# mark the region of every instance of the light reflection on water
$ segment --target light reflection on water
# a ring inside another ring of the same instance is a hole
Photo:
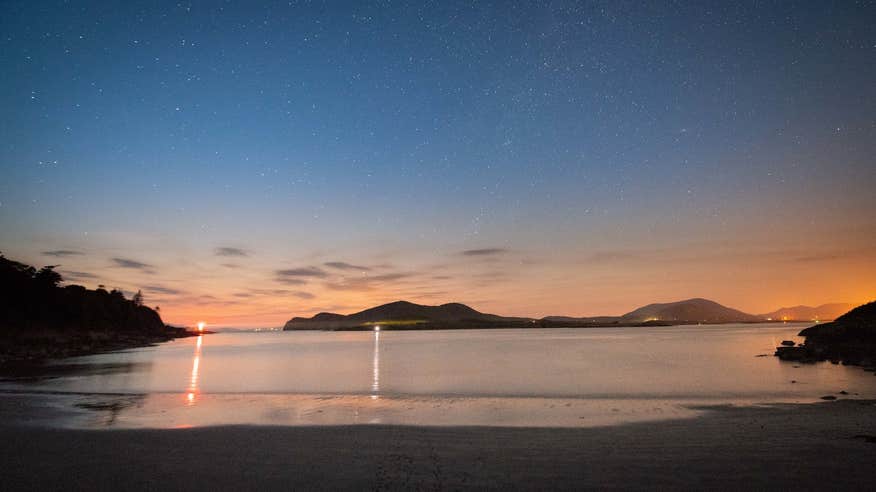
[[[200,371],[201,351],[204,335],[198,335],[197,338],[192,364],[192,369],[189,379],[189,383],[186,396],[186,405],[190,406],[195,404],[199,393],[199,377]]]
[[[823,364],[805,365],[782,362],[770,356],[778,342],[795,337],[803,325],[772,324],[633,328],[422,331],[221,333],[177,340],[160,346],[78,358],[63,362],[77,371],[53,371],[51,377],[0,381],[0,391],[79,393],[76,405],[83,410],[112,409],[111,426],[219,425],[229,423],[307,424],[400,423],[419,425],[545,425],[580,426],[692,415],[681,405],[810,401],[845,390],[849,397],[876,398],[876,377],[858,368]],[[116,405],[104,401],[114,393],[144,396],[134,404]]]
[[[380,349],[379,345],[380,339],[380,330],[374,330],[374,342],[372,367],[372,372],[371,399],[378,399],[380,390]]]

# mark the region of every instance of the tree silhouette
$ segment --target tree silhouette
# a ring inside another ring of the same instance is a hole
[[[132,297],[132,301],[135,305],[139,306],[143,306],[144,301],[143,299],[143,295],[141,290],[138,290],[136,294]]]
[[[44,287],[57,287],[59,283],[63,280],[61,275],[53,270],[57,265],[48,265],[50,266],[45,266],[35,273],[33,277],[37,284]]]

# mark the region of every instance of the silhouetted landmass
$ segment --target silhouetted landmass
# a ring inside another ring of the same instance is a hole
[[[622,316],[622,320],[630,322],[642,322],[652,320],[668,321],[679,324],[696,323],[724,323],[757,322],[763,321],[762,318],[741,311],[726,307],[716,302],[700,298],[694,298],[676,302],[651,304],[637,309]]]
[[[855,308],[831,322],[812,326],[801,331],[799,335],[805,337],[804,345],[797,346],[778,346],[775,354],[784,360],[809,362],[829,360],[846,364],[870,366],[876,365],[876,301]]]
[[[688,323],[722,323],[763,321],[755,316],[731,309],[704,299],[692,299],[675,303],[650,305],[623,316],[580,317],[550,316],[539,319],[518,317],[508,317],[483,313],[463,304],[451,303],[438,306],[419,305],[405,301],[399,301],[379,306],[349,315],[330,313],[320,313],[310,318],[294,317],[285,324],[284,330],[368,330],[380,325],[381,329],[406,329],[517,328],[590,327],[609,327],[664,326]]]
[[[130,301],[118,290],[108,291],[102,288],[90,290],[78,285],[59,286],[63,278],[50,266],[39,269],[0,256],[0,364],[13,360],[54,358],[145,345],[190,335],[186,330],[165,325],[156,311],[141,304],[142,297]]]
[[[348,315],[343,315],[332,313],[320,313],[310,318],[294,317],[285,324],[284,330],[341,330],[372,329],[378,325],[383,329],[438,329],[531,326],[537,321],[529,318],[507,317],[479,312],[468,306],[458,303],[450,303],[437,306],[420,305],[405,301],[397,301]]]
[[[832,321],[856,306],[854,304],[846,303],[828,303],[816,307],[804,306],[783,307],[775,311],[759,315],[760,318],[779,321]]]

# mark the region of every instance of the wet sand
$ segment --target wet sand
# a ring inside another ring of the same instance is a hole
[[[696,418],[589,428],[556,428],[361,426],[285,427],[236,426],[162,430],[64,430],[24,424],[0,424],[0,482],[5,490],[48,489],[135,490],[356,489],[579,489],[585,487],[637,489],[731,489],[772,488],[872,490],[876,445],[863,436],[876,436],[876,401],[840,400],[813,404],[786,404],[756,407],[712,407]],[[28,403],[17,397],[0,398],[0,420],[21,411]]]

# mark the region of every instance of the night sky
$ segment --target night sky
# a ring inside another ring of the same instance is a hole
[[[147,305],[160,305],[165,321],[253,327],[281,325],[287,318],[326,310],[347,313],[400,298],[430,304],[458,301],[492,313],[527,316],[621,314],[645,303],[703,296],[755,314],[787,305],[866,301],[876,297],[876,10],[874,2],[580,2],[496,3],[450,2],[277,2],[10,2],[0,3],[0,249],[7,257],[36,265],[55,264],[70,283],[144,292]]]

